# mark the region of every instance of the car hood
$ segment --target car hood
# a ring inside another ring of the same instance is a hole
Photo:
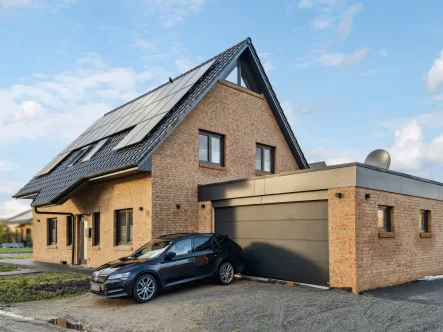
[[[107,263],[97,268],[93,274],[91,279],[95,279],[98,280],[104,278],[106,279],[107,276],[116,271],[123,268],[134,267],[142,263],[146,263],[155,259],[143,259],[127,257],[123,257]]]

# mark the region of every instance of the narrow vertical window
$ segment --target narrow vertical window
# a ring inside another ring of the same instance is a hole
[[[72,216],[68,216],[67,219],[67,246],[68,246],[72,245],[73,241],[73,227],[74,221],[73,223],[73,218]]]
[[[93,230],[94,234],[93,239],[93,245],[96,246],[100,244],[100,212],[95,212],[93,215]]]
[[[429,232],[429,211],[423,210],[421,210],[420,213],[420,232],[425,233]]]
[[[256,149],[256,171],[266,173],[274,173],[274,148],[268,146],[260,145],[257,144]]]
[[[378,209],[378,228],[379,232],[391,232],[391,207],[383,206],[379,206]]]
[[[201,161],[208,162],[209,160],[209,148],[208,150],[209,144],[209,137],[206,135],[200,134],[199,137],[199,160]]]
[[[57,218],[50,218],[48,219],[47,220],[47,244],[50,245],[56,245],[57,243]]]

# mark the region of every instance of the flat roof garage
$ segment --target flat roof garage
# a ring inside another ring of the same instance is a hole
[[[358,163],[354,163],[316,169],[199,186],[199,201],[209,203],[213,209],[213,227],[216,232],[226,233],[242,246],[247,263],[246,274],[316,284],[328,284],[332,287],[350,288],[355,292],[411,281],[426,275],[443,274],[443,184],[433,181]]]

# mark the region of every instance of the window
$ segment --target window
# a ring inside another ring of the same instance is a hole
[[[95,212],[93,215],[93,238],[93,245],[96,246],[100,244],[100,212]],[[131,232],[132,234],[132,229]],[[131,239],[132,241],[132,238]]]
[[[172,245],[168,251],[168,252],[172,252],[176,253],[176,256],[189,254],[192,253],[192,240],[190,239],[183,239],[185,240],[181,240]]]
[[[195,252],[199,252],[203,251],[212,250],[212,243],[211,238],[210,236],[206,236],[204,237],[198,237],[193,239],[193,251]]]
[[[131,208],[126,210],[122,210],[116,211],[116,243],[119,245],[129,244],[132,243],[133,233],[133,212]]]
[[[223,140],[223,136],[215,134],[203,132],[199,132],[199,158],[200,162],[211,164],[215,164],[218,165],[223,166],[224,160],[223,152],[224,148]]]
[[[420,232],[427,233],[425,232],[429,232],[429,211],[421,210],[420,213]]]
[[[57,218],[49,218],[51,219],[47,219],[47,244],[50,245],[56,245],[57,243]]]
[[[73,227],[74,223],[73,218],[72,216],[68,216],[67,219],[67,246],[68,246],[72,245],[73,241]]]
[[[379,232],[391,232],[391,207],[383,206],[379,206],[378,209],[378,228]]]
[[[269,173],[273,173],[274,171],[274,148],[268,146],[260,145],[257,144],[256,149],[256,170],[260,172]]]
[[[88,147],[85,147],[75,153],[73,158],[72,159],[72,160],[68,165],[67,167],[71,167],[75,165],[89,150],[90,146],[86,146]]]
[[[90,160],[97,152],[101,150],[104,145],[105,145],[108,140],[108,138],[107,138],[98,142],[94,147],[82,160],[82,162],[86,162]]]

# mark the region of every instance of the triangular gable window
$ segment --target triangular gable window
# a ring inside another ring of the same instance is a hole
[[[237,65],[226,78],[225,80],[237,85],[241,86],[245,88],[249,89],[249,88],[245,81],[244,76],[245,78],[243,71],[241,74],[240,78],[240,82],[237,80],[239,80],[238,73],[239,68]]]

